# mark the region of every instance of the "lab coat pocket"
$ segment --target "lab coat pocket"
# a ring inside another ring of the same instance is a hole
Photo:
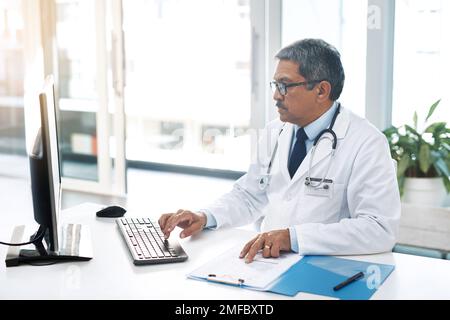
[[[334,184],[333,193],[333,198],[334,198],[332,202],[333,202],[335,208],[340,211],[341,208],[343,203],[344,198],[346,195],[346,185],[344,184],[340,184],[336,183]]]
[[[333,187],[330,188],[330,192],[329,196],[325,196],[319,193],[315,194],[312,192],[307,192],[305,191],[302,203],[303,211],[307,217],[305,218],[310,222],[331,223],[339,221],[340,217],[340,213],[345,195],[346,186],[343,184],[333,183]]]

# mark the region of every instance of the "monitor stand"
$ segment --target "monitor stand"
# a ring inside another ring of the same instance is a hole
[[[34,242],[36,249],[21,249],[17,246],[15,247],[11,246],[9,247],[5,261],[7,267],[19,266],[25,264],[41,266],[63,262],[78,261],[87,261],[92,259],[92,245],[89,228],[79,224],[66,224],[61,227],[58,233],[59,237],[59,249],[54,252],[49,251],[44,245],[44,238],[38,239]],[[11,243],[21,243],[24,234],[25,226],[16,226],[13,232]],[[39,234],[43,231],[41,226],[35,234]],[[29,241],[33,241],[34,235]]]

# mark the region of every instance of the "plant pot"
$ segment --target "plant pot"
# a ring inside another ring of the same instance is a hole
[[[439,207],[443,206],[446,199],[446,190],[442,178],[405,178],[403,202],[416,204],[421,205],[426,205],[430,206]]]

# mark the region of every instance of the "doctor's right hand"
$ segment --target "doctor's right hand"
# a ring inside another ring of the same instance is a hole
[[[162,214],[158,221],[162,231],[166,239],[169,238],[170,234],[177,226],[184,229],[180,234],[180,238],[184,238],[193,235],[202,231],[206,224],[207,220],[205,213],[195,213],[188,210],[179,209],[176,213],[172,213]]]

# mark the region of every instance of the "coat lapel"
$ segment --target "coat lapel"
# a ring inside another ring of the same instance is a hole
[[[332,135],[328,133],[323,135],[324,139],[317,144],[312,163],[310,163],[313,150],[313,148],[310,149],[307,155],[301,164],[293,178],[291,182],[293,183],[302,177],[307,173],[309,167],[313,168],[329,156],[331,152],[332,148]],[[339,115],[338,115],[333,129],[336,134],[338,141],[336,150],[338,150],[340,142],[345,136],[347,132],[349,125],[349,115],[347,110],[342,107],[341,108]],[[325,137],[329,137],[331,139],[325,139]],[[286,168],[287,173],[289,177],[289,175]]]
[[[294,128],[293,124],[289,123],[286,123],[285,127],[279,139],[279,156],[280,154],[279,162],[280,170],[282,174],[287,181],[291,180],[288,170],[288,158],[290,150],[292,136],[293,134]]]

